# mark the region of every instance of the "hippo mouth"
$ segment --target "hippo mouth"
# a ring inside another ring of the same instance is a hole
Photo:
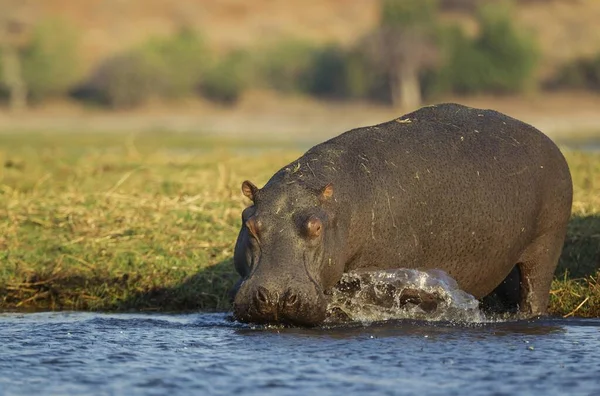
[[[321,289],[314,289],[305,287],[295,288],[290,288],[281,293],[270,290],[263,286],[253,286],[244,282],[234,300],[233,305],[233,313],[236,320],[246,323],[265,324],[278,324],[307,327],[317,326],[325,320],[327,308],[327,299]]]

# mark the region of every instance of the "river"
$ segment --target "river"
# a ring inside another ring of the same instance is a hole
[[[228,313],[164,314],[109,314],[74,312],[0,315],[0,395],[190,395],[285,395],[308,394],[331,395],[387,394],[467,395],[471,394],[592,395],[600,391],[600,319],[553,318],[524,321],[465,323],[399,320],[308,329],[254,327],[233,322]]]

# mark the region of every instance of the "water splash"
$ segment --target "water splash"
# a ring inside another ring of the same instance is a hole
[[[479,310],[479,302],[471,295],[459,289],[457,282],[442,270],[421,271],[412,269],[396,269],[394,270],[355,272],[345,273],[337,286],[333,289],[328,308],[328,323],[334,323],[351,321],[364,322],[371,322],[398,319],[412,319],[436,321],[471,322],[479,323],[485,321],[487,317]]]

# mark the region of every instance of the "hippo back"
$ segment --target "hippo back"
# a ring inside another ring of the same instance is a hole
[[[338,204],[350,218],[350,231],[345,250],[346,270],[366,268],[439,268],[448,272],[468,291],[478,298],[490,292],[479,280],[496,270],[499,283],[510,271],[528,244],[538,236],[556,227],[563,227],[570,214],[572,191],[569,170],[562,154],[550,139],[532,126],[494,111],[476,109],[454,104],[444,104],[424,108],[392,121],[370,127],[355,129],[314,147],[298,160],[299,165],[307,164],[314,180],[334,183]]]

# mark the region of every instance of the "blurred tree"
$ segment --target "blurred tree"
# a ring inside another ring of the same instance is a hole
[[[548,83],[548,87],[558,89],[562,88],[571,89],[578,89],[600,91],[600,52],[596,55],[589,58],[582,58],[576,59],[563,65],[552,80]]]
[[[189,96],[196,90],[209,63],[208,52],[200,35],[191,28],[185,25],[175,35],[164,38],[154,38],[145,43],[140,49],[144,56],[160,70],[164,84],[159,93],[163,96],[175,98]]]
[[[380,23],[378,28],[367,40],[367,47],[371,56],[388,76],[389,82],[390,94],[393,105],[408,109],[418,107],[422,102],[419,74],[425,68],[431,67],[437,62],[438,56],[437,46],[434,39],[434,34],[437,23],[436,19],[437,5],[437,0],[382,0],[381,7]]]
[[[85,99],[102,103],[115,108],[128,108],[143,105],[149,98],[180,98],[193,95],[201,84],[207,69],[208,53],[199,35],[191,29],[184,27],[175,35],[168,37],[152,38],[140,46],[106,60],[95,71],[88,82],[78,90],[77,95]]]
[[[349,59],[347,55],[340,47],[333,45],[329,45],[313,53],[311,64],[307,71],[305,78],[307,91],[312,94],[317,96],[332,97],[349,97],[348,89],[347,72]]]
[[[361,98],[380,99],[384,98],[389,99],[388,88],[385,83],[389,79],[382,78],[381,71],[369,58],[361,45],[347,49],[331,43],[313,52],[307,71],[303,77],[306,92],[319,97],[341,99],[356,99]],[[380,84],[384,83],[383,90]]]
[[[256,74],[262,85],[275,90],[288,93],[297,92],[307,92],[309,85],[308,77],[315,53],[319,50],[316,46],[308,42],[294,39],[285,39],[275,43],[260,51],[255,55],[254,66],[257,70]]]
[[[479,34],[474,38],[469,38],[457,26],[447,30],[443,39],[445,53],[443,65],[440,69],[436,81],[438,91],[450,91],[467,94],[480,92],[503,93],[512,93],[522,91],[532,87],[535,82],[533,77],[539,56],[537,46],[532,37],[516,27],[513,21],[512,9],[507,2],[483,4],[478,10],[476,15],[479,26]]]
[[[217,62],[208,70],[201,83],[200,90],[204,96],[213,101],[228,105],[234,104],[238,100],[249,81],[248,68],[247,64],[249,59],[248,54],[242,51],[234,51]]]
[[[483,1],[481,0],[440,0],[440,7],[444,10],[451,10],[472,12],[476,10],[477,6]],[[485,1],[487,0],[482,0]]]
[[[82,77],[82,70],[78,54],[78,35],[75,28],[62,19],[45,19],[35,26],[28,44],[22,51],[22,75],[28,90],[28,96],[35,101],[51,96],[65,95]]]
[[[147,59],[139,52],[130,52],[124,54],[120,54],[105,61],[94,73],[83,97],[90,99],[117,109],[130,108],[142,105],[150,97],[154,96],[158,88],[165,84],[163,77],[152,62]]]
[[[19,51],[25,44],[27,39],[28,21],[24,12],[28,2],[21,0],[0,0],[0,67],[2,82],[6,87],[9,93],[9,106],[12,111],[19,111],[25,108],[27,103],[27,89],[22,74],[21,60],[19,56]]]

